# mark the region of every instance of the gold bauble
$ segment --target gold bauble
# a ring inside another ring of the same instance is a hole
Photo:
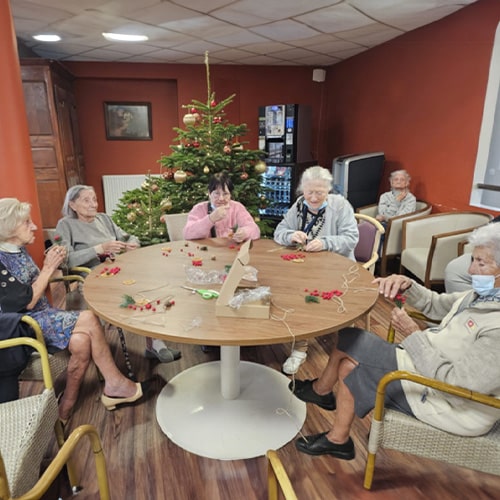
[[[194,114],[190,113],[187,114],[183,116],[183,122],[186,126],[193,125],[194,125],[196,121],[196,118]]]
[[[203,172],[206,174],[208,174],[210,171],[209,167],[207,166],[206,165],[203,169]]]
[[[267,167],[265,163],[262,160],[256,163],[254,168],[256,173],[261,174],[265,172]]]
[[[134,212],[129,212],[127,215],[127,220],[130,222],[134,222],[136,220],[137,216],[138,215]]]
[[[160,208],[163,212],[163,210],[167,211],[171,210],[172,206],[172,201],[169,199],[171,198],[164,198],[160,203]]]
[[[174,179],[176,183],[183,183],[186,181],[187,175],[185,171],[181,170],[177,170],[174,174]]]

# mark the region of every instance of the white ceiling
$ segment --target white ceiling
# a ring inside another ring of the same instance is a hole
[[[59,60],[88,61],[114,61],[195,64],[203,64],[205,51],[209,51],[211,64],[274,65],[329,66],[421,26],[432,23],[477,0],[194,0],[10,0],[17,37],[41,57]],[[148,35],[149,40],[145,42],[109,42],[102,37],[102,32],[113,32]],[[53,33],[62,36],[61,42],[43,43],[33,40],[32,36],[39,33]]]

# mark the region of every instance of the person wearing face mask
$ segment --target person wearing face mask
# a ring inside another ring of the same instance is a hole
[[[438,293],[428,289],[406,276],[398,275],[375,279],[380,294],[393,301],[398,294],[403,294],[408,304],[423,312],[428,317],[441,322],[438,326],[422,329],[407,313],[404,308],[394,307],[391,316],[392,325],[406,337],[400,344],[393,344],[370,332],[357,328],[345,328],[338,333],[338,341],[322,374],[315,380],[296,380],[290,388],[299,399],[336,412],[334,425],[327,431],[300,438],[295,444],[299,451],[312,455],[328,454],[341,459],[352,459],[355,455],[354,445],[349,433],[355,416],[362,418],[374,407],[377,385],[382,376],[394,370],[405,370],[471,390],[500,397],[500,275],[500,233],[496,224],[488,224],[475,230],[468,239],[473,248],[469,269],[473,288],[466,292]],[[414,417],[437,428],[462,436],[477,436],[487,433],[500,417],[500,410],[485,406],[403,380],[389,383],[386,394],[386,406]],[[331,391],[336,386],[336,395]]]
[[[409,174],[406,170],[399,170],[391,172],[389,179],[391,190],[382,194],[379,199],[378,208],[376,219],[385,224],[390,218],[410,213],[416,210],[416,197],[409,191],[409,186],[411,178]]]
[[[276,228],[274,234],[274,239],[276,243],[287,246],[294,245],[306,252],[332,251],[355,261],[354,250],[359,239],[359,234],[353,208],[343,196],[330,193],[333,179],[330,171],[320,166],[313,166],[306,169],[301,176],[297,191],[299,196]],[[295,344],[290,356],[284,363],[282,368],[284,373],[289,374],[296,373],[307,356],[307,341],[300,341]]]
[[[208,188],[209,201],[196,204],[190,211],[183,232],[184,239],[189,240],[217,237],[230,238],[237,243],[241,243],[249,239],[255,240],[260,238],[260,230],[252,216],[242,204],[232,199],[233,185],[232,181],[226,172],[219,172],[210,177]]]
[[[471,276],[468,272],[472,256],[470,252],[466,252],[452,260],[446,266],[444,273],[444,283],[446,292],[450,293],[460,291],[465,291],[470,290],[472,284],[472,280]],[[500,222],[500,215],[491,220],[489,224]],[[500,232],[500,225],[498,225],[498,229]]]

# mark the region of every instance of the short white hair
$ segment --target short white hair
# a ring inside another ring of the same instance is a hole
[[[17,228],[31,213],[31,204],[25,202],[21,202],[15,198],[4,198],[0,200],[0,242],[4,242],[11,238]]]
[[[468,239],[469,243],[474,247],[485,247],[491,249],[496,264],[500,267],[500,223],[495,222],[487,224],[476,229],[472,232]]]
[[[318,165],[316,166],[312,166],[306,169],[303,173],[300,180],[297,190],[297,194],[302,194],[304,190],[303,189],[303,185],[308,182],[314,181],[318,181],[323,182],[329,193],[332,189],[333,177],[329,170]]]

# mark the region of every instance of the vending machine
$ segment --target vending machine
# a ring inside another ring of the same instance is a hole
[[[304,169],[315,164],[311,152],[311,106],[294,104],[278,104],[259,107],[259,149],[266,152],[266,171],[263,175],[263,184],[265,195],[270,202],[267,207],[260,210],[261,217],[270,218],[279,221],[294,201],[296,196],[295,192],[301,175]]]

